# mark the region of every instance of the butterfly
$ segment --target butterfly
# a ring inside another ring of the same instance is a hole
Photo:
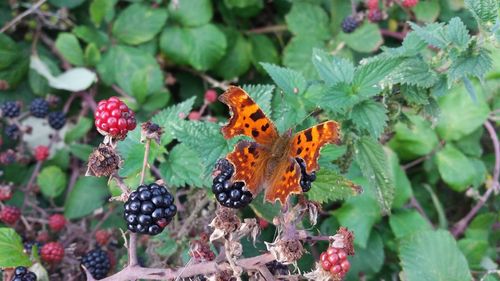
[[[300,194],[302,190],[300,185],[301,171],[297,158],[305,163],[306,172],[309,174],[319,169],[318,160],[320,149],[327,143],[339,143],[340,126],[336,121],[327,121],[292,135],[290,130],[280,136],[275,125],[264,113],[251,97],[241,87],[231,86],[226,92],[219,96],[219,100],[227,105],[230,110],[230,118],[228,123],[221,128],[222,135],[227,139],[240,135],[249,136],[254,141],[240,140],[235,146],[233,151],[227,154],[226,158],[234,165],[235,169],[232,181],[243,181],[248,189],[255,197],[261,190],[265,189],[265,200],[273,203],[278,199],[283,205],[290,194]]]

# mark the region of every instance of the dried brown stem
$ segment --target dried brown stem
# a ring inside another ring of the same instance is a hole
[[[0,33],[3,33],[13,26],[18,22],[22,20],[22,19],[30,14],[36,10],[48,0],[40,0],[34,4],[28,9],[22,13],[17,16],[13,19],[7,23],[0,29]]]

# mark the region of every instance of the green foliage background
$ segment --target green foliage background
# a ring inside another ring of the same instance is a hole
[[[498,0],[423,0],[409,13],[396,4],[387,9],[388,19],[376,24],[365,20],[354,33],[346,34],[340,30],[340,21],[351,13],[351,2],[341,0],[286,1],[242,0],[119,1],[115,0],[49,0],[47,22],[35,22],[36,26],[43,26],[43,38],[33,45],[33,17],[24,19],[16,28],[0,35],[0,79],[8,84],[9,89],[0,91],[0,100],[21,100],[28,104],[35,96],[57,95],[63,102],[79,91],[96,93],[96,101],[120,93],[123,100],[136,111],[139,121],[151,119],[166,130],[160,144],[152,145],[150,160],[172,189],[209,188],[214,162],[231,150],[235,140],[224,140],[219,130],[227,115],[227,109],[219,103],[209,105],[207,113],[219,122],[185,120],[190,111],[201,108],[205,89],[220,86],[220,81],[242,85],[284,133],[289,127],[298,130],[328,118],[342,123],[342,145],[324,147],[320,160],[321,169],[307,198],[322,202],[325,213],[316,226],[302,225],[314,231],[333,235],[338,225],[354,230],[356,251],[347,280],[396,280],[498,280],[499,198],[493,196],[460,237],[453,237],[448,230],[473,207],[481,193],[495,185],[491,180],[494,163],[491,141],[482,126],[490,116],[498,116],[500,101],[500,70]],[[117,187],[105,180],[78,176],[74,188],[66,195],[71,161],[85,161],[99,140],[92,124],[92,115],[76,116],[80,105],[74,104],[70,110],[71,120],[53,157],[45,163],[37,180],[41,190],[40,202],[55,200],[70,219],[79,220],[101,207],[110,208],[105,196],[119,194]],[[124,161],[120,174],[131,187],[138,184],[143,154],[139,127],[117,146]],[[24,185],[33,166],[19,163],[2,167],[2,180]],[[156,252],[166,257],[187,250],[187,240],[173,243],[166,234],[155,239],[165,242]],[[244,216],[253,216],[252,211],[269,221],[279,211],[278,207],[255,200],[251,208],[243,211]],[[14,12],[31,6],[30,1],[18,1],[20,6],[14,9],[4,2],[0,3],[0,27],[11,20]],[[397,23],[407,26],[409,31],[403,41],[382,35],[381,30],[392,30]],[[20,243],[10,229],[0,227],[0,243]],[[0,254],[0,266],[11,266],[16,248]],[[313,267],[313,258],[308,254],[298,264],[305,272]],[[47,141],[39,138],[25,142],[30,148]],[[352,184],[362,186],[364,193],[353,196]],[[260,240],[271,241],[274,231],[266,230]],[[23,194],[18,193],[10,203],[21,205]],[[416,211],[414,202],[420,202],[427,217]],[[249,243],[245,248],[245,256],[257,253]],[[38,124],[37,135],[51,129],[43,124]],[[404,165],[418,159],[421,163],[405,170]],[[5,136],[2,150],[14,145]],[[123,226],[110,219],[109,227]],[[27,263],[22,254],[16,262]]]

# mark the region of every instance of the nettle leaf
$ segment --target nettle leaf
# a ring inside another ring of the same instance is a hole
[[[292,39],[285,48],[283,52],[283,64],[287,67],[299,71],[303,74],[308,78],[316,78],[317,76],[314,66],[311,60],[312,54],[314,49],[319,48],[325,48],[325,43],[321,40],[313,37],[303,36],[297,36]]]
[[[66,187],[67,179],[66,174],[57,166],[50,166],[43,168],[37,178],[37,183],[40,187],[42,194],[46,197],[53,198],[58,196],[63,193]]]
[[[300,96],[296,94],[292,94],[275,92],[272,101],[272,118],[279,132],[283,133],[287,130],[303,122],[306,117],[308,113],[306,109],[305,100]]]
[[[376,189],[376,193],[383,212],[389,212],[391,207],[392,201],[394,197],[394,182],[390,176],[389,167],[387,164],[387,160],[382,145],[373,139],[368,137],[362,137],[357,142],[355,146],[356,153],[355,154],[356,160],[360,167],[363,175]]]
[[[401,239],[414,234],[418,232],[423,231],[432,230],[431,226],[417,211],[413,210],[402,210],[396,212],[389,217],[389,223],[392,231],[397,239]]]
[[[464,50],[468,45],[470,40],[470,36],[466,27],[459,17],[453,17],[449,22],[446,31],[447,39],[452,43],[458,47],[459,49]]]
[[[310,200],[322,203],[328,202],[336,200],[341,200],[360,193],[361,189],[360,187],[336,171],[323,168],[317,171],[317,178],[312,184],[312,189],[306,194]]]
[[[468,158],[460,151],[453,146],[452,144],[448,143],[442,150],[437,153],[436,158],[438,168],[442,178],[450,187],[456,191],[461,192],[466,190],[469,185],[473,184],[475,175],[475,169]]]
[[[480,79],[483,79],[485,74],[492,68],[492,60],[489,53],[486,49],[482,49],[476,54],[465,54],[460,56],[453,61],[447,73],[448,77],[448,84],[451,85],[457,80],[464,78],[468,76],[474,76]]]
[[[59,51],[64,58],[74,65],[80,66],[85,65],[84,56],[83,51],[75,35],[68,33],[62,32],[64,33],[59,33],[57,38],[55,42],[55,46]]]
[[[403,269],[402,275],[406,281],[468,281],[472,279],[468,266],[467,261],[464,256],[460,251],[455,240],[447,230],[428,231],[418,232],[418,233],[402,240],[399,251],[399,255]]]
[[[289,29],[294,35],[303,36],[325,40],[329,38],[330,34],[328,26],[328,16],[321,6],[305,2],[294,2],[290,11],[285,17],[285,19]]]
[[[300,72],[286,68],[280,67],[276,65],[267,63],[260,63],[275,83],[285,94],[290,95],[296,95],[302,93],[306,90],[307,83],[304,77]]]
[[[225,55],[214,68],[214,72],[221,77],[228,80],[238,77],[245,73],[250,68],[251,64],[251,46],[247,39],[240,33],[235,30],[230,29],[226,29],[225,32],[228,44],[228,47]]]
[[[162,127],[164,131],[161,138],[161,144],[166,145],[170,143],[174,138],[173,127],[184,120],[192,109],[196,97],[192,97],[182,102],[164,109],[156,114],[152,117],[152,121]]]
[[[22,238],[18,235],[14,229],[5,227],[0,227],[0,249],[2,249],[0,252],[0,268],[5,268],[21,266],[27,266],[32,265],[28,255],[24,251],[24,247],[22,242]]]
[[[212,5],[210,0],[184,0],[177,2],[170,2],[168,9],[173,19],[182,25],[185,26],[191,27],[203,25],[209,23],[213,15],[213,10]]]
[[[271,85],[258,84],[256,85],[243,85],[243,88],[250,96],[259,106],[266,115],[267,116],[271,116],[272,111],[271,110],[271,102],[275,86]]]
[[[387,115],[387,111],[382,103],[378,103],[372,100],[367,100],[357,104],[352,108],[351,115],[352,120],[357,128],[368,131],[373,138],[378,138],[383,131],[385,126],[388,119]]]
[[[442,49],[446,48],[447,44],[445,29],[444,26],[446,25],[443,23],[432,23],[428,24],[423,27],[421,27],[415,23],[409,22],[410,26],[419,37],[428,44],[438,48]]]
[[[140,44],[148,41],[154,38],[154,36],[160,32],[167,19],[167,11],[162,8],[153,8],[143,4],[137,3],[129,6],[120,13],[113,25],[112,35],[122,42],[127,44],[134,45]]]
[[[339,34],[339,40],[344,41],[348,47],[358,52],[365,53],[369,53],[377,50],[382,45],[384,41],[379,28],[377,24],[369,23],[366,22],[363,24],[352,33],[347,34],[343,32]]]
[[[401,208],[404,206],[413,195],[411,183],[405,171],[399,164],[399,160],[397,154],[387,147],[384,147],[384,151],[386,155],[388,163],[390,167],[390,175],[394,183],[395,187],[395,194],[394,199],[392,203],[392,209]]]
[[[465,5],[472,13],[478,22],[484,27],[488,29],[492,28],[497,20],[498,16],[498,12],[499,6],[498,2],[495,0],[465,0]]]
[[[355,72],[353,80],[353,85],[357,88],[359,92],[363,92],[370,93],[366,95],[372,95],[377,94],[380,90],[377,84],[381,81],[399,66],[403,58],[395,57],[390,57],[386,58],[380,57],[370,60],[364,64],[358,66]]]
[[[202,187],[204,184],[203,173],[204,167],[201,162],[199,154],[184,144],[181,143],[175,146],[169,153],[165,162],[160,165],[160,172],[170,186],[181,187],[187,185],[197,187]]]
[[[6,68],[7,67],[13,63],[18,57],[21,53],[17,44],[9,37],[3,33],[0,33],[0,69]]]
[[[225,35],[219,28],[212,24],[206,24],[201,26],[189,28],[184,27],[170,26],[164,29],[160,37],[160,48],[167,56],[175,62],[183,64],[189,64],[198,70],[208,70],[217,64],[226,52],[227,42]]]
[[[77,219],[89,215],[95,210],[103,206],[107,202],[110,195],[107,186],[107,179],[105,178],[87,177],[83,176],[78,178],[73,188],[68,196],[64,206],[64,214],[67,219]]]
[[[320,49],[313,49],[313,57],[312,61],[318,73],[321,78],[328,86],[332,86],[338,83],[343,82],[349,84],[353,81],[355,68],[351,61],[341,57],[331,55]]]
[[[438,80],[437,75],[422,58],[409,58],[404,60],[398,68],[392,73],[391,78],[391,83],[398,83],[417,86],[425,88],[429,88],[433,86]]]

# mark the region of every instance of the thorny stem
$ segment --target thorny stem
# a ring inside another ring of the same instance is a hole
[[[456,237],[460,236],[465,230],[470,222],[487,201],[493,192],[499,188],[500,164],[500,143],[496,133],[495,129],[489,121],[485,121],[484,125],[488,132],[493,143],[494,148],[495,160],[495,164],[492,181],[492,186],[481,196],[476,204],[469,212],[469,213],[454,225],[452,231],[453,236]]]

